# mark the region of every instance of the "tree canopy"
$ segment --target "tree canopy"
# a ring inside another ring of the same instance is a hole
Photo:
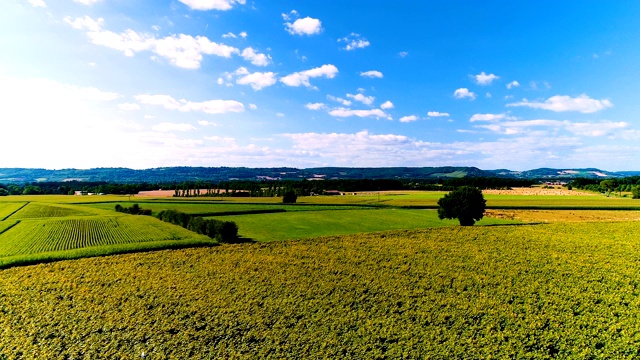
[[[481,190],[472,186],[462,186],[447,194],[438,201],[438,217],[441,219],[458,219],[461,226],[471,226],[477,221],[483,218],[486,206],[486,201],[483,196]]]

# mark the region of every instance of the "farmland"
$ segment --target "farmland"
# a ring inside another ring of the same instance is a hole
[[[1,358],[198,358],[637,358],[640,329],[640,288],[640,243],[634,235],[640,232],[640,211],[620,210],[640,207],[634,199],[587,194],[487,194],[488,204],[502,204],[503,208],[490,209],[476,227],[458,227],[456,221],[440,221],[432,208],[443,192],[382,192],[329,197],[302,197],[294,206],[277,203],[278,198],[241,199],[101,197],[47,196],[39,197],[7,197],[0,202],[0,268],[0,346]],[[135,203],[155,213],[169,209],[237,223],[240,235],[252,243],[216,246],[216,242],[155,218],[114,212],[115,204],[127,207]]]
[[[27,358],[140,358],[143,353],[150,358],[628,358],[636,358],[640,329],[639,305],[640,245],[632,234],[640,232],[639,222],[622,222],[615,225],[596,223],[479,227],[466,228],[452,227],[319,238],[296,241],[249,244],[119,255],[10,269],[0,271],[0,330],[0,348],[6,355]]]

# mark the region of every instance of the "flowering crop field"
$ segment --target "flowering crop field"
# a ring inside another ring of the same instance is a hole
[[[293,241],[246,244],[128,254],[0,270],[0,353],[9,358],[119,358],[123,359],[250,358],[529,358],[600,358],[631,359],[640,357],[640,253],[640,222],[592,222],[480,227],[452,227],[339,236]]]

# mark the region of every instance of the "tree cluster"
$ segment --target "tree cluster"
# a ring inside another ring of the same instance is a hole
[[[148,215],[148,216],[152,215],[152,211],[149,209],[142,209],[138,204],[134,204],[130,207],[124,207],[119,204],[118,204],[116,205],[115,206],[115,211],[118,212],[125,213],[133,215]]]
[[[214,219],[205,219],[199,216],[195,216],[174,210],[163,210],[156,216],[160,220],[184,227],[184,228],[220,241],[230,243],[238,240],[238,228],[235,222],[227,221],[222,221]]]

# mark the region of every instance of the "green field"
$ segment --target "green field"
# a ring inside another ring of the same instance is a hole
[[[623,222],[477,227],[451,227],[342,236],[293,241],[247,244],[142,253],[60,262],[0,271],[0,352],[10,358],[142,358],[254,358],[314,358],[545,359],[549,358],[638,359],[640,339],[640,243],[635,235],[640,233],[640,222]]]
[[[243,237],[258,241],[288,240],[333,235],[342,235],[398,229],[413,229],[433,227],[454,226],[458,224],[458,220],[439,220],[435,210],[379,209],[359,210],[335,210],[282,213],[212,217],[221,220],[234,221],[240,228],[239,234]],[[486,218],[476,223],[480,225],[511,224],[517,221]]]
[[[26,202],[12,202],[4,203],[0,202],[0,222],[6,219],[14,213],[21,209],[21,208],[27,204]]]

